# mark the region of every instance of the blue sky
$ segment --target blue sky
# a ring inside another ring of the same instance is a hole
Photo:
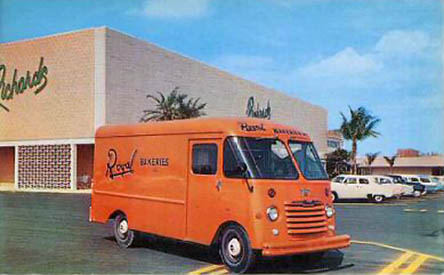
[[[378,128],[381,133],[379,138],[365,140],[358,145],[358,153],[377,152],[386,155],[393,155],[397,148],[414,148],[426,152],[434,151],[444,153],[444,132],[443,53],[443,2],[438,0],[377,0],[371,1],[349,0],[294,0],[152,0],[134,1],[106,0],[88,1],[84,0],[68,1],[61,0],[45,1],[0,0],[0,43],[98,26],[107,26],[223,69],[235,74],[327,108],[329,113],[329,129],[340,127],[340,112],[347,112],[349,105],[356,108],[363,105],[382,120]]]

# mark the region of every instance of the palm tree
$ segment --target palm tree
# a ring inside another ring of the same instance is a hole
[[[147,95],[147,97],[155,102],[155,109],[144,110],[143,113],[144,113],[140,120],[141,122],[156,121],[162,121],[171,120],[192,118],[202,116],[206,114],[202,110],[206,107],[206,103],[199,103],[200,98],[195,99],[191,98],[187,100],[188,94],[179,93],[179,87],[175,87],[166,97],[162,93],[158,92],[159,97],[151,95]]]
[[[386,160],[390,167],[390,173],[394,172],[393,171],[393,167],[395,163],[396,158],[397,156],[395,155],[391,157],[385,156],[384,157],[385,161]]]
[[[377,157],[379,154],[379,152],[375,152],[377,153],[367,153],[366,156],[367,162],[369,166],[369,169],[371,175],[371,165]]]
[[[356,160],[357,148],[357,142],[365,139],[369,137],[376,137],[381,134],[375,131],[376,126],[380,121],[380,119],[373,116],[362,106],[354,110],[349,106],[350,116],[350,120],[347,119],[345,115],[341,112],[342,120],[343,118],[342,124],[340,129],[345,139],[352,141],[352,147],[351,158],[353,166],[353,173],[355,174],[357,170]]]
[[[326,155],[326,166],[327,172],[330,178],[332,178],[340,174],[348,173],[350,167],[349,163],[350,157],[350,152],[344,149],[336,149],[336,150]]]

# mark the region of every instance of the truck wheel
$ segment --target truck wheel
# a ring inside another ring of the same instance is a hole
[[[123,248],[127,248],[131,246],[134,240],[134,231],[130,230],[128,226],[128,221],[125,215],[120,214],[115,218],[113,227],[114,231],[114,236],[118,245]]]
[[[336,192],[332,192],[331,194],[333,203],[334,202],[337,202],[338,198],[338,196]]]
[[[231,272],[238,273],[244,273],[251,267],[255,260],[255,255],[253,249],[251,248],[251,244],[247,234],[244,229],[239,226],[235,225],[229,225],[222,233],[221,241],[219,249],[219,253],[222,261],[228,267]]]
[[[421,196],[421,192],[419,190],[415,190],[413,193],[413,196],[416,198]]]
[[[380,203],[384,201],[384,196],[382,195],[375,195],[373,198],[375,202]]]

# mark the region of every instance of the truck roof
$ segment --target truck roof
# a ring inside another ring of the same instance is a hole
[[[241,136],[258,136],[262,137],[267,136],[273,137],[278,136],[286,136],[295,139],[305,141],[311,141],[308,134],[296,128],[276,123],[269,120],[253,118],[245,118],[227,117],[225,118],[200,118],[166,121],[160,121],[144,123],[119,125],[108,125],[100,127],[96,132],[96,138],[135,136],[158,135],[187,134],[198,134],[202,133],[215,134],[223,134]]]

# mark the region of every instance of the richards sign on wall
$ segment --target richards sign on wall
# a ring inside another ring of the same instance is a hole
[[[37,70],[32,73],[28,71],[24,74],[22,76],[18,75],[18,70],[14,68],[10,81],[7,81],[7,73],[8,69],[5,64],[0,64],[0,109],[9,112],[10,110],[6,105],[7,101],[13,100],[15,96],[18,96],[26,92],[31,91],[36,95],[38,94],[46,87],[48,79],[47,80],[48,68],[44,64],[44,58],[41,56],[39,65]]]

